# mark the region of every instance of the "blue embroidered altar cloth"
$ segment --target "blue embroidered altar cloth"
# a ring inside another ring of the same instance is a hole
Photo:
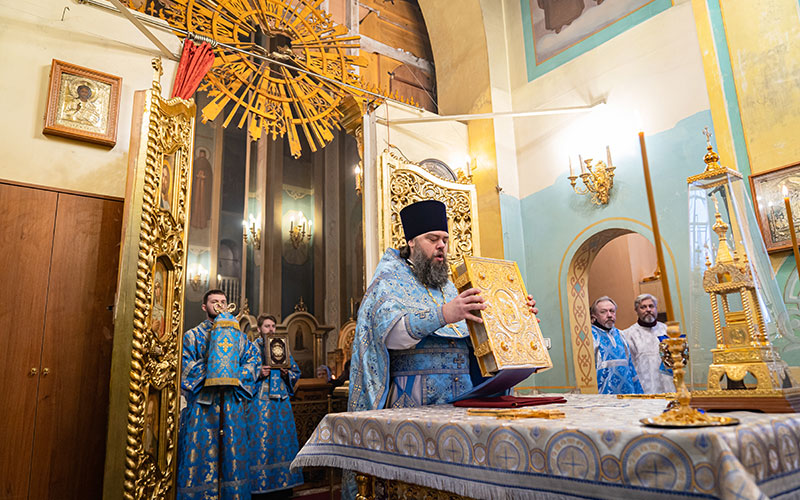
[[[728,412],[741,420],[740,426],[696,429],[658,429],[641,426],[638,419],[658,414],[665,407],[665,400],[618,399],[611,395],[566,395],[567,404],[547,406],[565,411],[566,419],[499,420],[491,417],[467,416],[466,409],[445,405],[332,414],[326,415],[291,466],[326,466],[346,468],[387,479],[398,480],[476,498],[495,499],[618,498],[707,498],[736,499],[797,498],[800,494],[800,415]]]

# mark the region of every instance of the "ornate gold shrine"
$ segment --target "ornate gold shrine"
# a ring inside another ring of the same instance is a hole
[[[382,250],[404,246],[405,240],[399,213],[406,206],[421,200],[435,199],[445,203],[447,210],[449,237],[448,259],[453,263],[458,263],[465,255],[476,255],[480,254],[476,188],[469,178],[462,176],[457,183],[439,177],[417,164],[403,159],[388,151],[384,151],[380,157],[380,176],[378,185],[379,215],[379,245]]]
[[[707,390],[692,392],[691,406],[709,409],[748,409],[772,412],[792,412],[800,410],[800,390],[787,365],[772,346],[767,334],[762,303],[758,295],[758,285],[746,246],[742,240],[743,228],[733,228],[722,219],[719,202],[714,197],[715,209],[713,229],[717,236],[718,246],[713,265],[707,253],[701,288],[709,295],[717,348],[711,350],[713,358],[708,373]],[[707,166],[704,172],[688,179],[689,184],[701,189],[706,194],[718,189],[725,194],[723,200],[730,200],[737,195],[731,188],[732,180],[741,182],[741,174],[718,165],[719,156],[713,151],[709,141],[708,152],[704,159]],[[737,214],[733,201],[728,201],[728,209],[733,225],[743,216]],[[756,387],[746,388],[744,380],[748,373],[756,379]],[[728,229],[733,229],[733,250],[728,243]],[[727,377],[727,387],[720,384]]]
[[[103,498],[165,498],[174,494],[180,397],[180,373],[187,233],[195,111],[195,103],[177,98],[166,100],[161,97],[161,60],[156,58],[153,62],[155,75],[151,89],[135,92],[134,101],[119,278],[115,311],[115,325],[110,388],[109,419]]]
[[[452,266],[454,284],[459,292],[474,287],[479,289],[487,304],[487,308],[474,313],[483,319],[483,323],[467,321],[475,353],[483,376],[490,376],[503,369],[525,368],[548,369],[552,367],[552,363],[535,316],[526,307],[527,295],[523,281],[516,262],[471,256],[464,256],[462,263]]]

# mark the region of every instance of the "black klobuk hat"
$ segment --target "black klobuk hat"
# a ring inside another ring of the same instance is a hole
[[[400,211],[400,215],[404,231],[406,241],[410,241],[417,236],[432,231],[443,231],[448,232],[448,227],[445,203],[435,200],[423,200],[407,206]]]

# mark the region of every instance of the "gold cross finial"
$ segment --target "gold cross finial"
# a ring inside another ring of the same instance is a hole
[[[160,82],[161,77],[163,74],[163,69],[162,62],[160,57],[156,57],[152,59],[151,64],[154,70],[153,83],[153,88],[158,89],[159,93],[161,89]]]

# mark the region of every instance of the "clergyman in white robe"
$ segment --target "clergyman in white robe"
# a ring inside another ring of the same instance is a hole
[[[653,394],[671,392],[675,391],[672,374],[666,371],[663,366],[659,351],[660,342],[659,337],[666,337],[666,324],[657,321],[653,327],[644,326],[638,321],[621,332],[630,349],[632,360],[645,394]]]

